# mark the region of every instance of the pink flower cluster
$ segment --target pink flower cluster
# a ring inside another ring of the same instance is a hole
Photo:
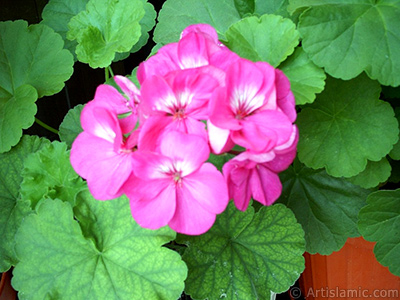
[[[298,133],[294,122],[296,118],[295,103],[288,80],[283,73],[264,62],[252,62],[241,58],[219,42],[216,31],[210,25],[198,24],[187,27],[183,32],[179,42],[166,45],[159,49],[158,53],[139,65],[137,76],[141,86],[140,90],[125,77],[115,75],[115,81],[124,93],[108,85],[99,85],[94,98],[84,108],[81,115],[81,123],[84,131],[74,141],[71,152],[71,164],[80,176],[86,179],[90,190],[94,197],[100,200],[109,200],[125,194],[129,197],[133,217],[143,227],[155,229],[168,225],[177,232],[194,235],[206,232],[213,224],[217,215],[224,211],[231,198],[239,210],[246,210],[251,198],[265,205],[270,205],[279,197],[282,188],[278,174],[289,166],[295,157]],[[223,154],[228,152],[239,154],[224,165],[222,174],[213,164],[206,162],[211,154]]]

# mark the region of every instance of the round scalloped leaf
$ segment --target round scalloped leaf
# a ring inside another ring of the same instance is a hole
[[[85,184],[72,167],[69,158],[69,152],[65,143],[55,141],[35,153],[29,155],[24,162],[24,167],[22,171],[23,181],[21,185],[21,196],[23,200],[29,200],[33,209],[42,198],[47,197],[54,199],[58,198],[64,201],[68,201],[74,206],[76,195],[85,188]]]
[[[52,95],[59,92],[64,86],[64,82],[69,79],[73,72],[73,65],[74,63],[72,55],[69,51],[63,48],[64,43],[60,35],[56,33],[49,27],[43,24],[28,25],[27,21],[19,20],[13,22],[9,21],[5,22],[0,22],[0,63],[0,99],[4,98],[4,95],[14,95],[17,88],[24,84],[28,84],[34,87],[37,91],[39,97]]]
[[[157,14],[157,13],[154,8],[154,7],[151,3],[147,3],[146,0],[140,0],[143,2],[145,13],[144,17],[141,19],[139,23],[141,27],[141,35],[138,41],[132,48],[128,53],[116,53],[115,57],[113,61],[115,62],[126,58],[132,53],[139,51],[142,47],[146,45],[149,38],[149,31],[151,31],[155,25],[155,21]]]
[[[297,159],[294,164],[287,170],[280,174],[280,176],[283,186],[283,191],[279,201],[284,204],[293,211],[298,221],[302,226],[305,232],[306,246],[306,251],[312,254],[318,253],[324,255],[329,255],[334,251],[338,251],[344,244],[348,237],[353,237],[358,236],[357,225],[357,216],[360,210],[364,205],[369,191],[358,186],[354,185],[342,178],[337,178],[329,176],[324,170],[316,170],[310,169],[301,164]]]
[[[25,219],[16,237],[16,251],[20,260],[13,272],[12,286],[19,291],[19,299],[26,299],[86,299],[130,299],[134,300],[151,299],[177,300],[183,290],[187,269],[179,254],[161,246],[175,238],[175,233],[167,227],[157,230],[144,229],[134,222],[130,212],[128,199],[122,198],[102,202],[94,200],[88,192],[84,192],[79,199],[79,205],[75,208],[79,222],[75,221],[71,204],[57,200],[46,199],[39,205],[37,214],[32,214]]]
[[[43,10],[42,15],[42,24],[45,24],[52,28],[53,30],[61,35],[65,43],[65,48],[69,50],[74,56],[75,61],[76,59],[75,49],[77,44],[76,40],[72,41],[67,39],[68,25],[70,19],[82,11],[84,11],[88,0],[50,0],[46,5]]]
[[[352,79],[364,71],[373,79],[377,79],[381,84],[396,86],[400,85],[400,30],[400,1],[386,0],[377,1],[363,0],[344,0],[339,2],[335,0],[322,1],[308,0],[296,1],[293,9],[311,6],[301,14],[298,28],[302,37],[302,45],[313,61],[319,66],[324,67],[327,73],[335,77],[346,79]]]
[[[141,27],[139,22],[143,17],[145,13],[142,0],[89,0],[86,6],[86,10],[73,17],[68,24],[69,30],[66,37],[70,40],[77,40],[76,54],[79,61],[89,64],[92,68],[105,67],[109,66],[113,60],[116,52],[122,53],[129,52],[132,48],[139,40],[141,33]]]
[[[367,189],[375,187],[384,182],[390,177],[391,173],[391,168],[390,164],[386,158],[384,158],[377,162],[368,161],[367,165],[365,170],[353,177],[347,178],[348,181],[352,183],[360,186]]]
[[[80,120],[80,116],[83,109],[84,105],[80,104],[69,110],[59,127],[59,133],[60,139],[61,141],[66,143],[70,149],[73,142],[76,138],[83,130],[81,126]]]
[[[183,29],[192,24],[201,23],[206,23],[212,25],[216,30],[220,38],[224,40],[224,34],[227,30],[229,26],[241,19],[239,14],[235,7],[234,0],[204,0],[200,1],[196,0],[167,0],[164,4],[159,13],[158,19],[158,23],[156,26],[153,39],[157,43],[165,44],[178,41],[181,33]]]
[[[301,47],[298,47],[292,55],[282,63],[279,67],[285,74],[290,79],[291,89],[295,97],[297,105],[302,105],[307,103],[311,103],[315,100],[316,94],[323,91],[325,84],[326,76],[324,71],[313,63]]]
[[[15,89],[14,94],[7,99],[4,98],[0,98],[0,153],[10,150],[12,146],[16,145],[19,141],[22,135],[22,129],[27,129],[34,123],[35,119],[34,117],[37,111],[37,108],[35,102],[38,97],[36,89],[29,85],[22,85]]]
[[[36,151],[50,142],[45,139],[41,139],[35,136],[23,136],[19,143],[7,153],[0,154],[0,237],[0,272],[4,272],[14,265],[18,262],[14,249],[15,240],[14,237],[23,218],[31,211],[29,202],[19,200],[19,195],[20,185],[22,181],[21,172],[25,158],[31,153]]]
[[[367,205],[361,209],[359,216],[359,224],[358,224],[360,232],[365,239],[369,241],[377,242],[374,248],[374,252],[377,259],[382,265],[387,266],[392,273],[397,276],[400,276],[400,219],[400,189],[387,191],[378,191],[369,195],[367,201]]]
[[[179,242],[185,243],[188,247],[185,251],[183,257],[188,266],[189,272],[186,282],[185,292],[195,299],[218,299],[222,298],[233,299],[270,299],[270,291],[279,293],[287,290],[296,280],[304,269],[304,233],[291,211],[284,206],[279,204],[268,207],[262,207],[256,214],[251,206],[244,212],[237,210],[231,201],[225,212],[218,216],[214,225],[208,232],[200,236],[179,236]]]
[[[299,42],[299,34],[294,23],[290,20],[277,15],[264,15],[259,18],[253,16],[245,18],[230,26],[225,35],[227,39],[226,45],[233,51],[242,57],[246,58],[253,61],[265,61],[276,67],[292,53]]]
[[[379,100],[380,90],[380,85],[375,81],[370,80],[367,76],[362,75],[352,80],[346,81],[328,78],[325,90],[317,96],[317,100],[298,114],[297,124],[299,128],[300,136],[298,145],[299,159],[309,167],[316,169],[325,167],[328,174],[338,177],[351,177],[356,175],[366,168],[367,160],[378,161],[388,154],[398,140],[399,128],[392,107],[387,103]]]

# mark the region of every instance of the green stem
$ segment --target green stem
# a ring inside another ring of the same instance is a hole
[[[111,66],[112,65],[108,66],[108,69],[112,77],[114,77],[114,72],[112,70]]]
[[[105,69],[105,80],[106,82],[109,78],[109,71],[107,66]]]
[[[46,124],[37,118],[35,116],[35,122],[44,128],[56,134],[60,133],[57,131],[59,130],[57,130],[50,126]]]

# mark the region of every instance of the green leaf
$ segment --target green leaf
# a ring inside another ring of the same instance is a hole
[[[42,15],[42,19],[43,19],[41,23],[47,25],[53,29],[53,30],[61,35],[65,43],[64,47],[70,51],[74,56],[74,60],[76,60],[75,50],[77,43],[75,40],[71,41],[67,39],[68,25],[70,19],[82,11],[84,11],[88,0],[50,0],[46,5],[43,10]]]
[[[188,247],[185,251],[183,257],[188,266],[189,272],[186,282],[185,292],[191,295],[195,299],[270,299],[270,291],[279,293],[287,290],[296,280],[304,269],[304,259],[302,255],[304,251],[304,233],[291,211],[282,205],[275,205],[268,207],[262,207],[256,214],[251,206],[244,212],[237,210],[231,201],[225,212],[218,216],[214,225],[208,232],[200,236],[180,236],[178,241],[186,243]]]
[[[393,147],[389,154],[390,158],[394,159],[395,160],[400,160],[400,139]],[[399,124],[400,124],[400,107],[396,107],[395,110],[395,115]]]
[[[132,53],[139,51],[142,47],[146,45],[149,38],[149,31],[151,31],[155,25],[155,21],[157,14],[152,4],[146,2],[146,0],[140,0],[143,2],[145,13],[144,17],[141,19],[139,23],[141,27],[141,35],[138,41],[132,48],[128,53],[116,53],[115,57],[113,61],[115,62],[126,58]]]
[[[353,237],[358,236],[357,225],[357,216],[360,209],[364,206],[368,191],[350,183],[342,178],[335,178],[330,176],[323,170],[313,170],[306,167],[301,164],[296,160],[294,165],[280,175],[283,186],[282,196],[278,201],[283,203],[294,212],[297,220],[302,225],[305,232],[306,246],[306,251],[312,254],[318,253],[324,255],[329,255],[334,251],[338,251],[344,244],[348,237]]]
[[[375,187],[384,182],[390,177],[391,173],[391,168],[390,164],[386,158],[384,158],[377,162],[368,161],[367,165],[365,170],[353,177],[348,178],[347,180],[352,183],[360,186],[367,189]]]
[[[315,100],[316,94],[322,92],[324,88],[326,76],[323,70],[315,65],[308,57],[301,47],[298,47],[292,55],[282,63],[279,67],[289,79],[291,84],[291,89],[295,97],[297,105],[302,105],[307,103],[311,103]]]
[[[294,23],[290,19],[286,19],[280,16],[274,15],[264,15],[259,18],[254,16],[245,18],[232,25],[225,34],[227,39],[227,46],[242,57],[246,58],[253,61],[265,61],[276,67],[292,53],[299,42],[299,34]]]
[[[243,17],[249,14],[253,14],[255,9],[255,0],[234,0],[235,7],[239,13],[241,17]]]
[[[396,86],[400,85],[400,31],[400,2],[392,0],[371,1],[367,0],[344,0],[339,2],[335,0],[322,1],[310,0],[301,0],[291,7],[292,11],[298,8],[311,7],[302,13],[298,27],[302,37],[302,45],[313,61],[319,66],[324,67],[327,73],[335,77],[347,80],[355,77],[364,71],[373,79],[377,79],[381,84]]]
[[[10,95],[10,99],[0,99],[0,153],[10,150],[12,146],[16,145],[19,141],[22,135],[22,129],[27,129],[34,123],[35,119],[34,117],[37,111],[37,108],[35,102],[37,99],[37,94],[36,89],[29,85],[22,85],[14,91],[14,95]]]
[[[28,26],[27,22],[21,20],[13,22],[0,22],[0,153],[7,151],[13,146],[17,144],[22,135],[22,129],[27,129],[33,124],[36,111],[35,101],[41,97],[51,95],[60,91],[63,87],[65,82],[71,75],[73,71],[73,59],[68,50],[63,49],[63,42],[60,36],[47,26],[40,24]]]
[[[153,39],[157,43],[165,44],[178,41],[181,33],[183,29],[192,24],[200,23],[204,23],[212,25],[218,33],[221,39],[225,39],[224,34],[227,30],[229,26],[241,19],[239,14],[235,7],[234,0],[178,0],[169,0],[164,3],[158,17],[158,23],[156,26]]]
[[[328,174],[338,177],[342,176],[347,177],[355,176],[366,168],[367,160],[378,161],[388,154],[398,139],[399,129],[393,110],[388,103],[379,100],[380,90],[380,85],[363,75],[349,81],[344,81],[328,78],[325,90],[317,96],[317,100],[298,114],[297,124],[299,128],[300,136],[298,145],[299,159],[309,167],[316,169],[325,167]]]
[[[255,13],[260,14],[258,15],[269,14],[281,15],[282,17],[289,18],[290,16],[287,10],[287,8],[289,0],[271,0],[267,1],[263,0],[256,0],[255,3]]]
[[[25,219],[17,235],[16,251],[20,260],[14,270],[13,286],[18,290],[20,299],[74,299],[130,299],[134,300],[151,299],[177,299],[183,290],[187,269],[179,254],[161,246],[175,238],[175,233],[166,227],[154,231],[142,228],[134,222],[130,212],[128,199],[121,198],[110,201],[96,201],[90,196],[89,192],[85,192],[79,201],[80,205],[76,207],[78,222],[74,219],[73,211],[69,203],[47,199],[39,205],[37,214],[33,214]]]
[[[218,170],[222,171],[223,165],[235,156],[235,155],[227,153],[219,154],[221,155],[216,155],[211,153],[208,160],[206,161],[212,163],[214,166],[218,168]]]
[[[55,141],[40,150],[28,156],[24,163],[24,167],[22,171],[23,181],[21,185],[21,195],[23,200],[30,200],[33,210],[42,198],[46,197],[54,199],[59,198],[60,200],[67,201],[74,205],[76,196],[85,186],[81,178],[74,171],[69,160],[69,154],[66,144]]]
[[[16,264],[18,260],[14,251],[14,237],[22,220],[31,210],[28,202],[19,200],[19,194],[20,186],[22,181],[21,172],[25,158],[31,153],[36,151],[50,142],[45,139],[40,139],[34,136],[24,136],[16,146],[6,153],[0,154],[0,237],[0,272],[5,272],[12,266]]]
[[[19,20],[13,22],[9,21],[0,23],[0,99],[4,99],[6,95],[14,95],[17,88],[25,84],[33,86],[37,91],[39,98],[52,95],[61,91],[64,86],[64,82],[69,79],[73,72],[73,58],[70,52],[62,47],[64,44],[62,38],[49,27],[43,24],[28,25],[27,21]]]
[[[76,53],[79,61],[89,64],[92,68],[105,67],[109,66],[113,60],[116,52],[129,52],[133,46],[138,42],[141,34],[141,27],[139,22],[143,17],[145,13],[143,6],[143,1],[139,0],[89,0],[86,6],[86,10],[81,12],[70,20],[68,25],[69,29],[66,37],[70,40],[77,40],[78,44],[76,48]]]
[[[61,141],[66,143],[70,149],[73,142],[76,138],[83,130],[81,126],[80,120],[80,116],[83,109],[84,105],[81,104],[76,106],[68,111],[68,112],[60,125],[59,130],[59,134]]]
[[[377,259],[382,265],[389,267],[390,272],[397,276],[400,276],[400,256],[397,254],[400,253],[400,189],[387,191],[378,191],[369,195],[366,206],[360,211],[358,224],[360,232],[365,239],[369,241],[377,242],[374,248],[374,252]]]

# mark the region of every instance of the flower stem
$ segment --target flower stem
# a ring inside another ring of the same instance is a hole
[[[105,80],[106,82],[109,78],[109,71],[107,66],[105,69]]]
[[[59,130],[57,130],[50,126],[46,124],[37,118],[35,116],[35,122],[44,128],[56,134],[60,133],[57,131]]]
[[[112,77],[114,77],[114,73],[111,67],[111,65],[107,67],[109,72],[110,73]]]

